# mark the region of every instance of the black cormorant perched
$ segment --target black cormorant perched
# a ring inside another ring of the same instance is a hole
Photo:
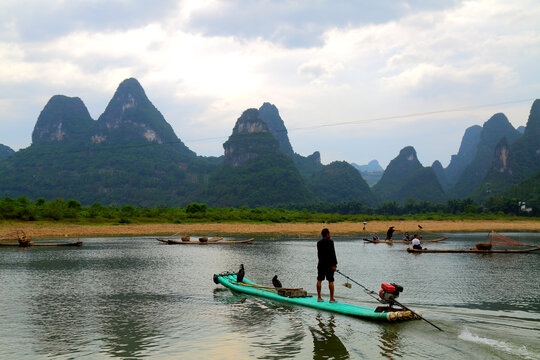
[[[272,283],[275,288],[282,288],[282,286],[281,282],[277,279],[277,275],[275,275],[272,279]]]
[[[245,274],[245,272],[243,264],[242,265],[241,263],[240,268],[237,274],[237,283],[242,282]]]

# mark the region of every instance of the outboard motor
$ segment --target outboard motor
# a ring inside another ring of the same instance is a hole
[[[391,307],[394,302],[395,299],[399,297],[399,293],[403,291],[403,287],[394,283],[389,284],[387,283],[382,283],[381,286],[381,290],[379,291],[379,295],[382,300],[387,303],[388,303]]]

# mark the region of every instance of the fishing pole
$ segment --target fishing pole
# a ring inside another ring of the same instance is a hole
[[[437,329],[444,332],[444,330],[439,327],[426,319],[419,314],[394,299],[393,302],[400,306],[404,309],[410,311],[421,319],[425,321],[429,324],[433,326]]]
[[[374,291],[370,290],[366,287],[338,270],[336,270],[336,272],[358,285],[364,289],[366,293],[374,298],[379,302],[382,303],[386,303],[383,301],[378,297],[373,296],[373,294],[378,294]],[[403,308],[404,309],[409,311],[420,318],[421,319],[425,321],[429,324],[433,326],[437,329],[444,332],[441,328],[426,319],[422,316],[416,312],[397,301],[397,300],[393,299],[392,301]]]
[[[373,296],[373,294],[377,295],[377,293],[367,288],[353,279],[338,270],[335,271],[349,280],[355,283],[364,289],[366,293],[375,299],[379,302],[381,302],[381,301],[378,296]]]

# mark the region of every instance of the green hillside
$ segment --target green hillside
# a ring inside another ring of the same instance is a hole
[[[313,196],[308,189],[294,164],[288,156],[276,150],[277,151],[268,152],[248,161],[240,166],[224,165],[211,176],[205,189],[199,197],[203,201],[214,206],[246,206],[250,207],[273,206],[298,202],[308,202],[313,200]]]
[[[351,165],[344,161],[337,161],[327,165],[323,166],[310,177],[307,183],[310,189],[321,202],[335,202],[358,201],[368,205],[374,205],[376,202],[375,197],[371,191],[369,186],[358,171]]]

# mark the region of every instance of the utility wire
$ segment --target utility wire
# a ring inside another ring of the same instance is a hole
[[[511,104],[515,104],[534,101],[536,98],[530,98],[518,100],[486,104],[473,105],[448,109],[397,115],[370,118],[334,123],[330,123],[286,129],[277,131],[279,133],[285,133],[293,131],[298,131],[309,130],[328,127],[332,127],[361,124],[378,121],[384,121],[409,118],[414,117],[419,117],[472,110],[491,107]],[[216,136],[218,137],[197,138],[183,141],[179,139],[160,143],[152,142],[137,144],[87,148],[78,150],[60,151],[56,152],[38,153],[32,155],[54,155],[70,153],[97,152],[133,148],[139,148],[164,145],[171,145],[189,143],[211,142],[219,140],[222,141],[229,136]]]

